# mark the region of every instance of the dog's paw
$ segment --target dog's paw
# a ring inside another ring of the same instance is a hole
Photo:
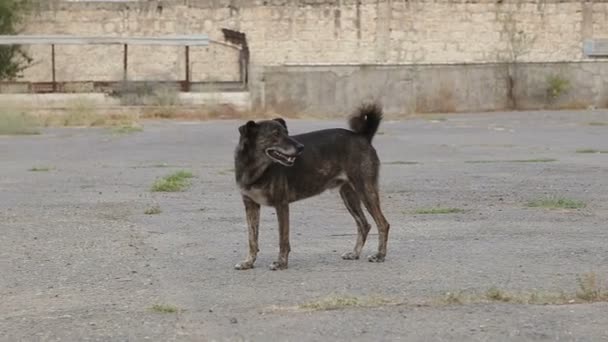
[[[368,261],[376,263],[383,262],[385,261],[385,256],[381,254],[378,253],[368,256]]]
[[[359,259],[359,255],[353,252],[349,252],[342,254],[342,256],[341,256],[343,260],[357,260]]]
[[[269,269],[273,271],[280,270],[288,269],[287,268],[287,264],[280,262],[274,262],[269,265]]]
[[[235,265],[234,268],[237,270],[244,270],[251,269],[254,267],[253,262],[247,261],[243,262],[242,262]]]

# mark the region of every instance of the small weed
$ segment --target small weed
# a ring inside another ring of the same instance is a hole
[[[385,162],[382,164],[391,165],[415,165],[419,164],[419,162],[411,161],[388,161],[390,162]]]
[[[587,273],[577,278],[579,287],[579,291],[576,293],[576,297],[581,300],[589,302],[592,302],[608,300],[608,291],[602,289],[600,281],[597,277],[595,273]]]
[[[450,214],[458,213],[462,213],[466,212],[466,210],[457,208],[421,208],[423,209],[418,209],[414,211],[414,214],[425,215]]]
[[[159,313],[176,313],[180,311],[181,310],[177,307],[172,305],[160,304],[156,304],[151,307],[152,312],[153,311]]]
[[[149,208],[145,210],[144,214],[149,215],[156,215],[161,213],[162,211],[160,207],[159,206],[156,206]]]
[[[572,199],[562,198],[555,198],[549,197],[551,198],[547,198],[530,201],[527,204],[528,207],[538,208],[557,209],[578,209],[586,207],[586,204],[582,201]]]
[[[599,150],[587,148],[588,149],[580,149],[576,150],[576,153],[587,154],[604,154],[608,153],[608,150]]]
[[[558,75],[552,75],[547,78],[547,92],[548,96],[552,99],[556,99],[557,98],[568,90],[570,86],[570,82],[566,79]]]
[[[0,111],[0,135],[35,135],[40,134],[39,127],[37,120],[33,117],[24,113],[18,113],[2,110],[4,111]]]
[[[495,287],[491,287],[493,288],[488,289],[485,294],[485,297],[490,300],[495,301],[510,302],[511,298],[508,294],[501,290]]]
[[[46,172],[51,171],[51,168],[49,167],[35,167],[31,168],[27,171],[34,172]]]
[[[185,190],[190,184],[189,179],[193,178],[193,174],[188,171],[179,171],[164,177],[154,182],[152,186],[152,192],[177,192]]]
[[[589,122],[588,125],[591,126],[608,126],[608,122]]]
[[[347,296],[331,296],[318,300],[302,304],[297,307],[300,309],[318,311],[338,310],[353,307],[375,307],[390,304],[391,302],[382,298],[363,298]]]
[[[464,295],[460,292],[457,293],[453,292],[447,292],[443,298],[442,299],[443,302],[447,304],[464,304],[465,300]]]
[[[528,292],[510,292],[494,287],[490,288],[484,294],[474,293],[466,295],[461,292],[449,292],[441,299],[440,303],[449,304],[474,304],[492,302],[504,302],[513,304],[536,305],[561,305],[583,303],[603,302],[608,301],[608,293],[606,289],[602,288],[599,281],[594,273],[590,273],[577,277],[579,289],[575,294],[568,294],[564,292],[551,292],[539,290]]]
[[[114,127],[112,130],[113,133],[118,134],[130,134],[143,131],[143,128],[139,126],[120,126],[118,127]]]

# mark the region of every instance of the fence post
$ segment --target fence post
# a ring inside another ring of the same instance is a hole
[[[127,80],[127,75],[128,57],[128,45],[126,44],[124,44],[123,49],[123,81],[126,82]]]
[[[56,68],[55,49],[55,44],[51,44],[52,64],[52,91],[54,94],[57,90],[56,75]]]
[[[190,48],[187,44],[185,47],[185,71],[186,75],[185,80],[185,90],[186,92],[190,92],[191,85],[190,72]]]

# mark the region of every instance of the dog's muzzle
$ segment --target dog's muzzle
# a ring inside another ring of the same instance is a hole
[[[288,150],[283,149],[278,147],[271,147],[266,149],[265,152],[268,157],[274,161],[279,163],[285,166],[293,166],[295,162],[297,156],[298,156],[303,152],[304,146],[301,144],[296,142],[293,147]]]

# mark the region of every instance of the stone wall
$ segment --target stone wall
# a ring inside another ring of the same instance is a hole
[[[261,88],[267,67],[298,65],[320,66],[368,65],[415,65],[478,64],[508,62],[583,62],[589,60],[582,54],[583,39],[608,37],[608,4],[605,0],[583,1],[540,0],[536,1],[488,0],[257,0],[194,0],[103,2],[69,2],[57,0],[42,1],[26,27],[26,33],[53,34],[152,36],[179,34],[208,34],[214,40],[223,42],[222,27],[246,32],[251,52],[251,90],[255,104],[261,105],[267,102]],[[57,76],[59,81],[88,80],[119,80],[122,76],[122,55],[120,47],[62,46],[57,48]],[[136,80],[182,80],[185,72],[183,49],[171,47],[162,48],[134,47],[129,50],[129,78]],[[192,80],[197,81],[238,81],[238,51],[221,45],[213,44],[208,47],[193,49],[191,60]],[[36,64],[24,72],[26,81],[50,81],[50,47],[38,46],[30,48]],[[402,83],[393,87],[408,87]]]
[[[343,116],[351,112],[364,101],[380,101],[390,116],[418,113],[494,111],[510,108],[507,64],[446,64],[440,65],[329,66],[299,66],[265,67],[264,80],[260,86],[260,96],[261,106],[279,113]],[[514,80],[513,94],[515,109],[583,109],[589,107],[608,107],[608,62],[556,62],[552,63],[527,63],[517,66],[513,72]],[[559,77],[567,83],[563,91],[553,98],[550,94],[551,86],[550,77]]]

